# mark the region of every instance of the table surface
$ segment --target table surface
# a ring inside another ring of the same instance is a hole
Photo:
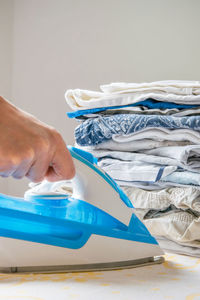
[[[200,259],[181,255],[170,254],[166,254],[164,263],[160,265],[156,265],[130,269],[112,271],[98,272],[72,273],[44,274],[0,274],[0,300],[13,300],[17,299],[26,300],[51,300],[88,299],[100,300],[107,299],[125,300],[138,299],[171,299],[200,300]]]

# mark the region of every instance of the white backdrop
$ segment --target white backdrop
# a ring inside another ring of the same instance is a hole
[[[0,18],[4,16],[5,25],[0,28],[1,43],[6,45],[1,50],[0,64],[4,66],[0,68],[0,79],[3,83],[0,92],[7,96],[17,105],[57,128],[61,132],[68,143],[73,143],[73,132],[76,122],[68,119],[64,113],[68,110],[64,98],[64,93],[67,88],[76,88],[97,89],[100,84],[118,81],[130,81],[134,82],[170,79],[181,79],[196,80],[200,79],[200,41],[199,36],[200,20],[199,16],[200,6],[200,1],[194,0],[83,0],[0,0]],[[27,180],[0,180],[0,191],[18,195],[22,194],[27,184]],[[7,81],[5,82],[5,64],[7,64],[6,75]],[[6,59],[2,59],[4,55]]]
[[[9,98],[11,97],[11,79],[12,61],[13,41],[13,5],[14,5],[13,1],[0,0],[0,95]],[[9,181],[5,179],[0,179],[0,192],[7,192],[9,189]]]

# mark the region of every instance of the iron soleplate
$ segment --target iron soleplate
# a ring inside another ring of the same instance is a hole
[[[154,257],[150,257],[141,259],[133,260],[118,262],[98,263],[94,264],[69,265],[53,266],[33,266],[27,267],[29,266],[23,267],[6,267],[0,268],[0,273],[7,273],[11,274],[16,273],[52,273],[65,272],[69,273],[80,272],[101,271],[117,270],[122,269],[126,269],[145,266],[156,264],[160,264],[164,262],[164,257],[162,256],[156,256]]]

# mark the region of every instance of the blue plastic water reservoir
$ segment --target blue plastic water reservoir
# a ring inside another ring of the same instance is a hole
[[[72,226],[71,227],[69,222],[65,225],[60,225],[59,220],[66,220],[81,225],[91,225],[103,228],[115,228],[121,230],[127,230],[127,226],[108,214],[94,206],[86,202],[66,196],[66,198],[58,199],[54,196],[46,198],[45,196],[31,196],[28,202],[21,198],[12,197],[0,194],[0,209],[1,213],[0,224],[0,230],[9,230],[17,232],[38,235],[47,235],[69,239],[76,239],[80,237],[82,233],[81,227],[80,225],[78,230]],[[39,215],[40,219],[37,219]]]

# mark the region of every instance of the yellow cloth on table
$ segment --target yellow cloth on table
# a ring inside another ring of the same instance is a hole
[[[8,275],[0,274],[0,300],[57,300],[55,299],[64,300],[94,300],[99,300],[106,299],[113,300],[153,299],[194,300],[200,300],[200,287],[199,283],[200,273],[200,259],[178,255],[171,255],[167,254],[165,263],[161,265],[148,266],[139,268],[128,269],[116,271],[76,273],[46,274],[32,274],[22,275],[18,274]]]

